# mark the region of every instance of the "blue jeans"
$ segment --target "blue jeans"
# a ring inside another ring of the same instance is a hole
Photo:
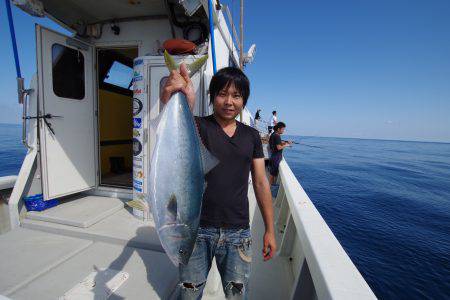
[[[227,299],[247,299],[248,295],[248,285],[251,267],[252,250],[251,249],[251,234],[249,229],[204,228],[200,227],[193,252],[187,265],[180,265],[179,269],[181,289],[181,299],[201,299],[202,294],[213,259],[215,256],[217,265],[222,281],[222,286]]]

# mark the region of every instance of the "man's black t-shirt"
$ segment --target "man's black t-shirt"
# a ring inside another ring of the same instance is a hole
[[[277,145],[281,145],[282,143],[281,136],[275,132],[273,133],[272,133],[269,139],[269,144],[272,155],[281,155],[283,150],[284,149],[279,150],[277,149]]]
[[[209,227],[236,228],[249,228],[249,209],[247,196],[250,169],[253,158],[264,158],[261,140],[258,131],[244,124],[238,122],[234,135],[230,137],[226,134],[218,123],[213,115],[205,117],[196,117],[196,120],[201,139],[207,149],[219,160],[219,164],[208,173],[205,177],[207,186],[203,198],[201,217],[200,225]]]

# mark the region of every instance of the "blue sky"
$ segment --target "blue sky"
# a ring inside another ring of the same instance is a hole
[[[251,96],[248,106],[253,111],[261,107],[263,118],[268,119],[272,110],[278,110],[279,119],[287,122],[287,134],[432,141],[450,141],[450,17],[450,0],[414,0],[292,1],[286,1],[284,5],[275,5],[273,1],[246,0],[245,27],[245,40],[246,50],[253,43],[258,44],[255,62],[247,67],[246,71],[251,81]],[[0,98],[0,122],[19,123],[20,108],[17,104],[14,64],[3,1],[0,16],[0,65],[0,87],[3,92]],[[22,71],[28,82],[35,69],[35,48],[34,23],[38,22],[52,28],[57,28],[50,20],[32,18],[13,7],[13,12],[18,40]],[[233,16],[237,20],[239,0],[221,2],[233,4]]]
[[[5,2],[1,0],[0,7],[0,46],[0,79],[0,89],[2,92],[0,98],[0,123],[20,123],[22,114],[22,106],[18,104],[17,95],[16,70],[15,67],[6,10]],[[59,26],[52,21],[46,18],[38,18],[32,17],[22,11],[11,4],[13,18],[15,29],[22,76],[25,80],[25,86],[28,87],[32,76],[36,71],[35,23],[39,23],[48,28],[51,28],[67,34],[71,34]]]

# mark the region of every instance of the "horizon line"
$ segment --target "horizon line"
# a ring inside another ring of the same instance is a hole
[[[387,141],[408,142],[432,143],[449,144],[450,144],[450,140],[448,141],[443,141],[421,140],[416,140],[400,139],[378,138],[371,138],[355,137],[333,136],[324,136],[312,135],[290,134],[285,135],[288,136],[292,136],[307,137],[328,138],[352,139],[367,140]],[[19,126],[23,124],[19,123],[8,123],[0,122],[0,125],[14,125]]]
[[[354,137],[332,136],[326,136],[312,135],[288,134],[286,136],[310,137],[317,138],[328,138],[349,139],[367,140],[386,141],[407,142],[432,143],[449,144],[450,144],[450,140],[448,141],[443,141],[423,140],[398,139],[380,138]]]

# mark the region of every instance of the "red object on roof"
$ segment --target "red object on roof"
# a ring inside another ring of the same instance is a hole
[[[168,51],[170,55],[185,54],[193,54],[196,47],[196,45],[192,42],[187,40],[181,39],[168,39],[170,40],[166,40],[163,44],[164,49]]]

